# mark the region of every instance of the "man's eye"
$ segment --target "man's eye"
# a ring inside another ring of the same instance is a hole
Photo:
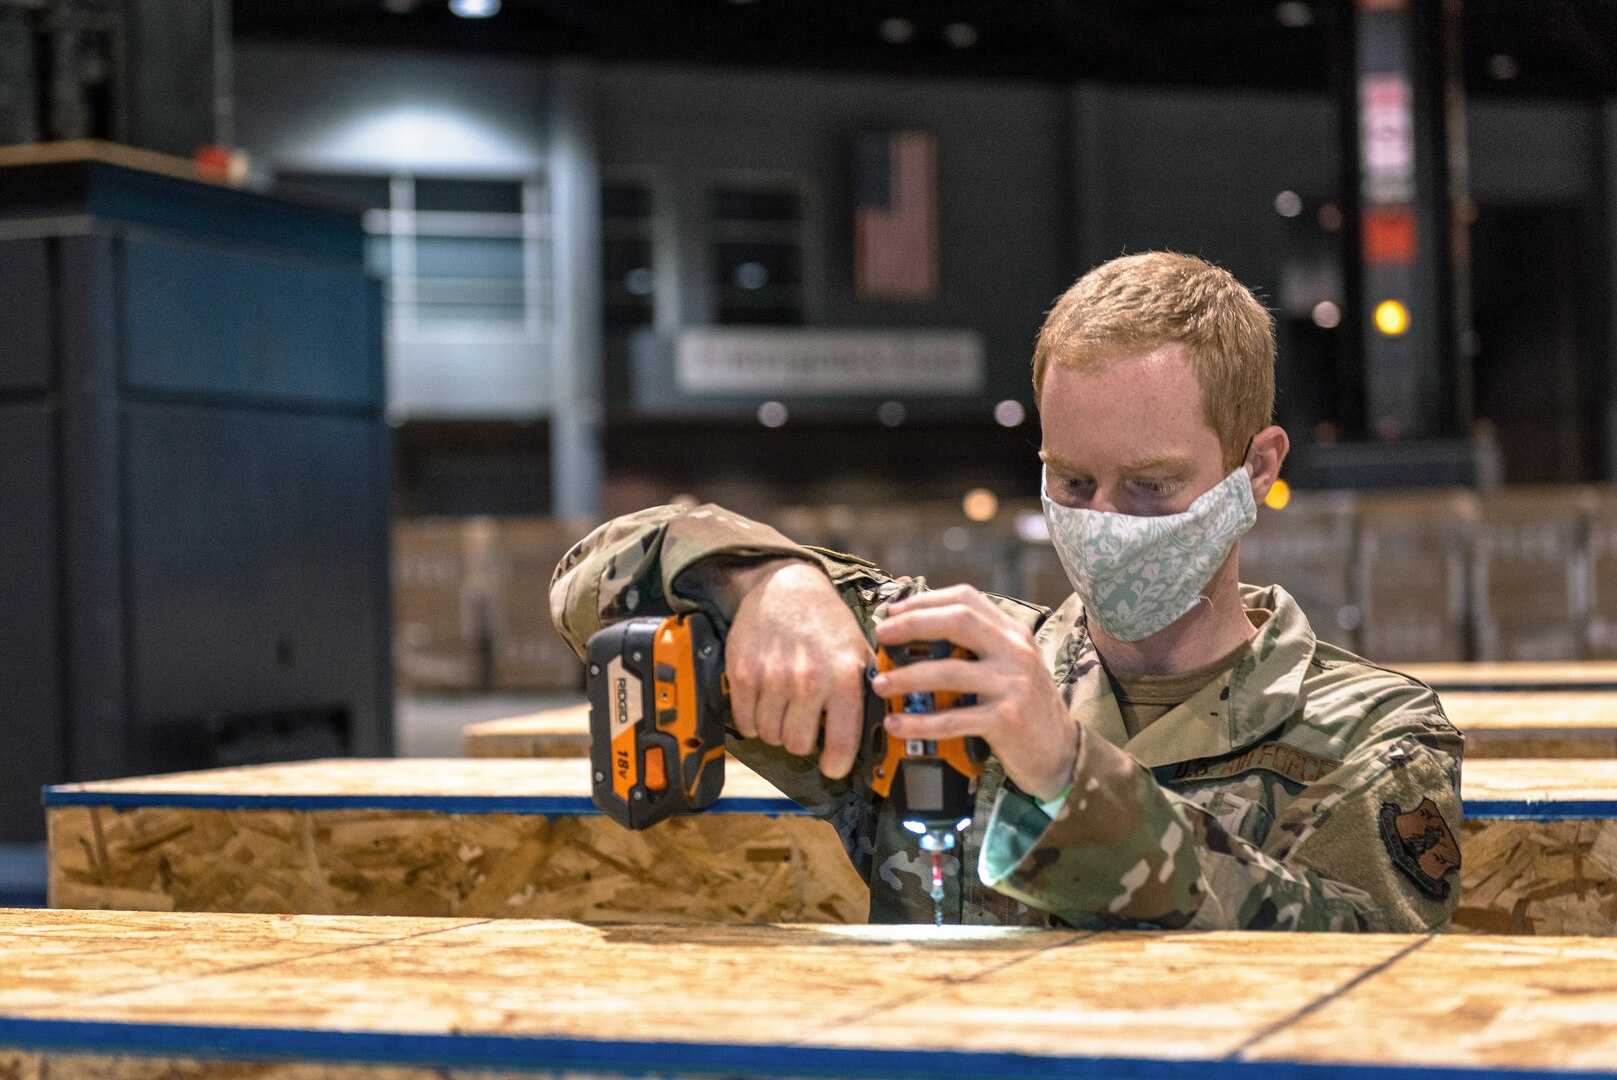
[[[1060,486],[1064,492],[1077,497],[1084,497],[1093,490],[1094,485],[1092,480],[1084,479],[1067,478],[1060,481]]]
[[[1138,489],[1154,496],[1163,496],[1171,494],[1177,487],[1176,482],[1171,480],[1137,480],[1132,483]]]

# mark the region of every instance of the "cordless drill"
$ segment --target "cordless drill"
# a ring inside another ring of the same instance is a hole
[[[587,656],[594,805],[629,829],[644,829],[672,815],[702,812],[720,796],[723,786],[725,732],[730,720],[729,689],[723,663],[723,642],[706,616],[694,614],[630,619],[597,632],[587,642]],[[977,781],[987,756],[987,744],[975,736],[936,740],[890,738],[881,719],[891,713],[925,713],[972,703],[971,695],[923,692],[884,698],[866,692],[866,760],[873,762],[868,782],[875,795],[895,801],[903,826],[932,858],[931,891],[937,924],[942,925],[944,892],[942,857],[971,825]],[[970,656],[968,652],[942,640],[878,648],[875,671],[885,671],[921,661]]]

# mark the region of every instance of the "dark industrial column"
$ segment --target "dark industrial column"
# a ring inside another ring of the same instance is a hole
[[[1355,0],[1352,21],[1356,76],[1344,106],[1356,111],[1360,246],[1359,324],[1363,336],[1367,425],[1372,436],[1388,440],[1464,437],[1470,421],[1468,208],[1463,88],[1459,66],[1460,0]]]

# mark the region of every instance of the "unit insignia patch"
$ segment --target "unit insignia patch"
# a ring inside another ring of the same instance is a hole
[[[1393,862],[1427,894],[1438,899],[1447,899],[1451,885],[1444,878],[1448,871],[1456,869],[1461,865],[1461,852],[1456,838],[1434,802],[1426,797],[1413,809],[1406,812],[1394,803],[1382,803],[1379,815],[1380,832]]]

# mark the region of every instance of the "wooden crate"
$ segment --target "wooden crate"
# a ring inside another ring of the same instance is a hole
[[[60,907],[304,913],[577,918],[620,921],[750,922],[776,920],[854,922],[867,918],[868,894],[830,825],[808,816],[742,765],[729,763],[725,799],[703,815],[668,821],[650,830],[630,833],[593,809],[587,762],[571,760],[390,760],[308,762],[52,787],[47,799],[50,904]]]
[[[1617,935],[1617,762],[1564,760],[1484,760],[1468,763],[1462,772],[1465,807],[1461,907],[1455,918],[1455,930],[1484,933]]]
[[[1440,694],[1446,714],[1466,736],[1465,760],[1470,761],[1488,758],[1617,758],[1617,692],[1485,692],[1445,691]]]
[[[1466,736],[1466,759],[1497,758],[1617,758],[1617,692],[1567,692],[1511,693],[1444,691],[1441,697],[1447,714]],[[589,744],[588,705],[580,705],[467,725],[463,730],[463,743],[467,757],[521,758],[526,757],[587,757]]]
[[[1477,692],[1558,692],[1617,691],[1617,662],[1579,662],[1414,663],[1397,665],[1398,670],[1420,680],[1442,693],[1455,690]]]
[[[463,745],[466,756],[473,758],[587,758],[589,754],[589,706],[585,703],[577,705],[514,717],[469,724],[463,730]]]
[[[60,786],[47,791],[50,902],[61,907],[412,915],[458,915],[735,922],[781,919],[853,922],[865,919],[869,898],[829,824],[813,819],[758,777],[732,762],[724,799],[711,811],[632,834],[596,813],[588,801],[589,777],[583,760],[483,760],[314,762]],[[1458,930],[1617,934],[1617,761],[1480,760],[1465,766],[1465,904]]]
[[[404,1078],[481,1075],[484,1069],[594,1076],[995,1076],[1006,1080],[1304,1076],[1492,1076],[1511,1080],[1568,1069],[1588,1078],[1617,1076],[1617,940],[1301,934],[1010,931],[973,927],[597,926],[558,922],[182,915],[155,913],[0,912],[0,945],[12,974],[0,986],[0,1072],[22,1077],[95,1075],[117,1080],[153,1077]]]

